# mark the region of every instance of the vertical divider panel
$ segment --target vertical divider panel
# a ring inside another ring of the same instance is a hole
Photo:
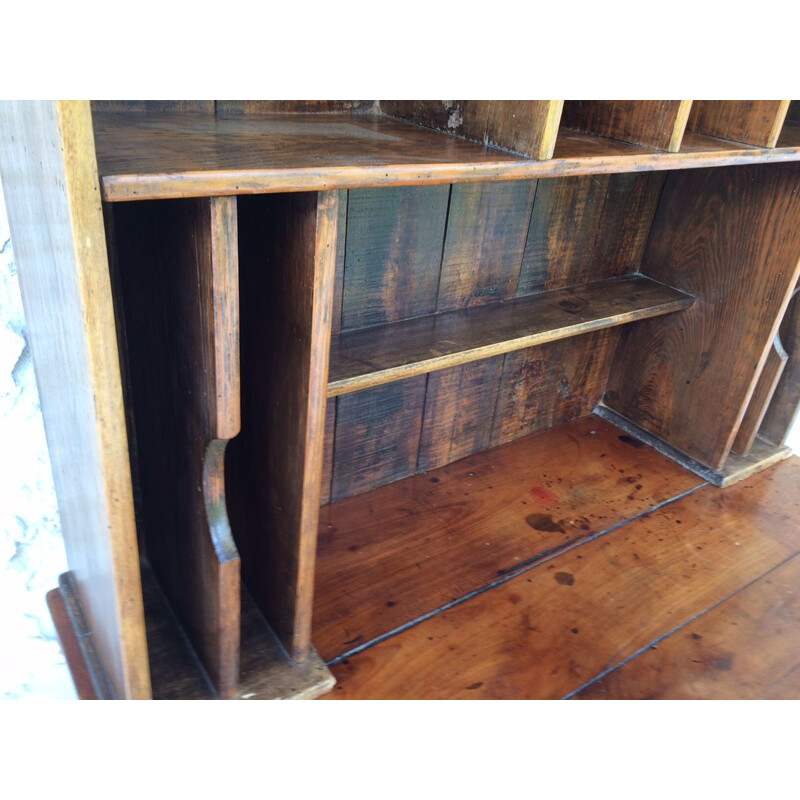
[[[786,100],[700,100],[694,101],[688,124],[688,129],[698,133],[761,147],[775,147],[786,117],[790,101]]]
[[[339,191],[247,197],[240,200],[240,249],[242,377],[242,429],[227,453],[229,507],[234,536],[242,555],[242,574],[247,588],[286,647],[292,659],[303,662],[309,654],[316,545],[322,474],[329,354],[339,214]]]
[[[576,100],[565,102],[561,122],[562,126],[609,138],[646,146],[670,152],[678,152],[692,105],[691,100]]]
[[[139,484],[138,509],[147,559],[221,697],[233,695],[239,680],[240,613],[239,556],[231,534],[226,510],[224,456],[227,443],[240,429],[237,216],[236,198],[221,198],[123,204],[112,207],[109,227],[114,245],[116,278],[121,301],[118,306],[124,324],[129,383],[127,389],[136,435],[136,464]]]

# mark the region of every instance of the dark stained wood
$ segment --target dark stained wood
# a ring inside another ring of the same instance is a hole
[[[693,102],[688,122],[689,130],[716,137],[763,147],[775,147],[789,106],[789,101],[771,100],[698,100]]]
[[[416,472],[423,472],[445,465],[476,452],[486,449],[492,445],[492,425],[504,362],[503,356],[497,356],[431,373],[428,377],[425,399],[425,407]]]
[[[592,416],[466,458],[442,468],[321,509],[314,640],[324,658],[328,660],[529,564],[544,559],[548,553],[568,547],[702,483],[699,479],[648,448],[640,447],[614,427]]]
[[[508,354],[505,359],[493,418],[491,440],[494,446],[591,413],[602,397],[618,340],[618,330],[606,330]]]
[[[241,597],[241,679],[236,692],[231,699],[312,699],[332,688],[334,681],[330,672],[313,649],[303,663],[290,661],[282,645],[263,617],[247,591],[243,589]],[[210,684],[196,656],[176,620],[148,565],[144,563],[142,571],[151,672],[153,676],[153,698],[161,700],[184,699],[215,699],[219,697]]]
[[[561,120],[562,126],[622,141],[646,146],[674,153],[678,152],[686,125],[692,101],[663,100],[578,100],[565,102]]]
[[[215,101],[211,100],[124,100],[95,100],[90,102],[92,114],[125,113],[138,113],[151,115],[156,114],[183,114],[190,113],[213,114],[215,110]]]
[[[342,326],[342,314],[344,282],[346,232],[349,196],[349,191],[339,191],[337,227],[336,254],[333,296],[331,318],[331,333],[340,333]]]
[[[390,118],[370,115],[305,114],[245,115],[227,118],[211,115],[152,115],[136,114],[95,114],[98,165],[104,197],[110,201],[379,187],[523,180],[550,177],[678,169],[800,159],[800,141],[779,150],[739,145],[696,134],[685,135],[680,153],[671,154],[575,131],[561,132],[551,160],[526,159],[495,148],[484,147]]]
[[[429,314],[435,311],[449,196],[449,186],[436,187],[405,187],[354,191],[350,193],[348,205],[342,319],[342,330],[352,330]]]
[[[775,391],[788,361],[788,356],[781,344],[780,338],[776,336],[770,349],[752,396],[733,444],[733,450],[738,454],[747,455],[750,451]]]
[[[796,192],[799,170],[793,165],[780,168],[760,166],[721,170],[690,171],[671,174],[667,180],[642,266],[642,273],[696,296],[695,304],[681,315],[643,323],[624,331],[609,380],[606,404],[664,441],[716,470],[724,464],[800,270],[800,193]]]
[[[233,535],[242,553],[242,574],[247,587],[293,659],[302,661],[309,657],[312,596],[318,508],[320,502],[332,300],[336,259],[339,192],[251,198],[240,203],[240,257],[242,369],[242,431],[228,449],[228,496]]]
[[[800,591],[800,558],[796,555],[658,644],[657,650],[647,650],[637,658],[594,683],[577,695],[576,699],[800,699],[800,685],[795,674],[800,668]]]
[[[788,362],[773,395],[759,432],[765,439],[777,445],[784,443],[800,410],[800,292],[796,290],[781,323],[779,334],[781,344],[788,356]]]
[[[481,143],[492,145],[538,159],[547,159],[551,157],[561,114],[562,101],[520,101],[445,100],[441,101],[381,101],[381,111],[385,114]]]
[[[797,522],[800,517],[800,498],[794,490],[800,477],[800,460],[794,459],[722,492],[710,486],[543,563],[497,587],[469,599],[332,667],[338,683],[331,698],[515,698],[557,698],[567,696],[605,671],[657,643],[666,632],[684,624],[798,554],[800,547]],[[370,590],[379,593],[375,580]]]
[[[109,229],[114,245],[114,273],[123,327],[129,384],[126,389],[136,435],[136,468],[139,491],[138,517],[147,557],[221,697],[233,694],[239,679],[239,557],[226,515],[224,459],[226,444],[240,429],[237,217],[235,197],[118,206],[108,210],[113,216]]]
[[[632,276],[589,285],[531,296],[510,301],[420,318],[338,335],[332,338],[329,397],[484,358],[688,308],[692,302],[692,297],[643,277]]]
[[[439,312],[472,307],[509,299],[515,296],[536,187],[536,182],[516,182],[512,183],[452,186],[447,232],[442,258],[438,297],[436,308]]]
[[[800,145],[800,119],[793,120],[791,121],[787,119],[784,124],[778,143],[778,148],[793,148]]]
[[[790,101],[785,122],[800,123],[800,101],[796,100]]]
[[[281,113],[340,113],[345,112],[374,113],[375,101],[371,100],[216,100],[214,109],[218,115]]]
[[[420,376],[407,380],[392,383],[338,398],[331,498],[337,500],[416,473],[425,394],[426,376]]]
[[[65,658],[78,698],[82,700],[96,700],[98,696],[92,684],[92,679],[81,649],[77,635],[74,629],[66,608],[64,599],[60,590],[56,588],[49,591],[46,596],[46,601],[58,638],[60,646]]]
[[[0,107],[0,167],[27,326],[26,336],[31,346],[67,558],[102,665],[118,698],[148,699],[150,691],[128,445],[112,295],[89,104],[83,101],[1,102]]]

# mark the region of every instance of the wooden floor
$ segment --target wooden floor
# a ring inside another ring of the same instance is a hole
[[[597,417],[588,417],[323,509],[321,524],[313,641],[339,682],[327,699],[800,698],[800,459],[793,458],[727,489],[715,488]]]

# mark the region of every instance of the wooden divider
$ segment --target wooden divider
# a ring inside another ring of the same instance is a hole
[[[339,192],[259,196],[240,200],[241,334],[242,348],[242,431],[228,448],[228,504],[234,536],[242,555],[243,581],[293,659],[304,662],[310,652],[311,611],[323,451],[333,288],[336,259]]]
[[[227,441],[239,433],[239,386],[237,221],[235,198],[212,198],[200,200],[141,203],[108,208],[109,240],[114,243],[113,265],[128,368],[127,398],[134,445],[132,453],[138,487],[138,512],[144,553],[220,695],[229,697],[238,685],[240,623],[239,558],[228,524],[225,503],[224,454]]]
[[[561,126],[609,138],[646,146],[673,153],[679,151],[692,101],[688,100],[578,100],[565,102]]]
[[[775,147],[787,114],[790,100],[696,100],[693,104],[687,126],[690,131],[752,145],[764,147]]]
[[[552,157],[563,101],[551,100],[519,100],[513,101],[483,100],[395,101],[380,101],[380,109],[385,114],[481,143],[507,149],[538,160],[546,160]]]
[[[731,169],[695,170],[669,174],[642,264],[642,273],[695,296],[695,304],[680,315],[645,321],[624,330],[608,384],[606,404],[674,447],[716,470],[724,466],[800,271],[800,195],[797,191],[800,166],[758,166]]]

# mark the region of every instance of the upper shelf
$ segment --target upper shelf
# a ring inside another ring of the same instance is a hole
[[[536,161],[385,117],[354,114],[287,114],[222,117],[211,114],[138,114],[96,113],[95,118],[96,149],[104,199],[118,201],[390,186],[530,179],[587,174],[649,171],[763,162],[800,160],[800,140],[784,136],[775,149],[742,145],[687,132],[679,153],[667,153],[575,131],[561,131],[552,160]]]

